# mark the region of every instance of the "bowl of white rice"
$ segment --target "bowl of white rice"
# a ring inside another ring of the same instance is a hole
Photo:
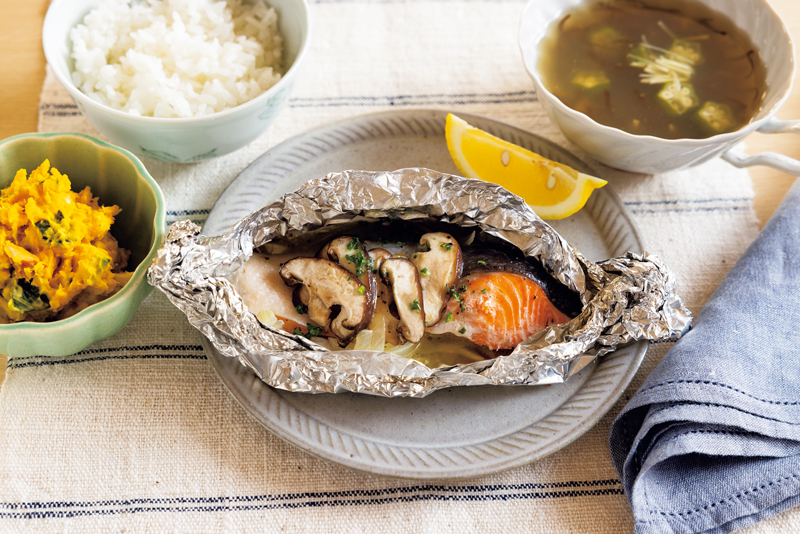
[[[141,155],[165,161],[186,163],[221,156],[245,146],[263,133],[287,101],[309,39],[309,12],[307,0],[52,0],[43,26],[43,46],[48,65],[90,123],[112,142]]]

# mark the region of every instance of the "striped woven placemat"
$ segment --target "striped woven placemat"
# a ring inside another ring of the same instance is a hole
[[[633,384],[613,410],[583,437],[545,460],[502,474],[445,485],[383,479],[357,473],[320,461],[279,440],[256,423],[228,394],[205,358],[197,333],[160,292],[153,292],[124,331],[71,357],[52,359],[30,358],[10,361],[0,397],[0,531],[85,532],[261,531],[368,532],[560,532],[605,533],[633,531],[633,520],[607,448],[609,425],[628,397],[669,348],[668,344],[652,346]],[[405,107],[432,107],[485,115],[538,133],[580,155],[549,122],[525,73],[516,42],[517,25],[524,3],[518,0],[315,0],[310,7],[317,28],[288,106],[264,135],[237,153],[188,166],[143,160],[166,194],[169,222],[187,218],[202,223],[225,187],[255,158],[284,139],[330,121],[368,111]],[[691,170],[647,178],[609,171],[603,173],[633,215],[650,252],[659,254],[679,275],[679,290],[691,310],[698,311],[758,231],[749,175],[718,160]],[[50,73],[41,93],[39,132],[76,131],[97,135]],[[749,532],[778,532],[792,511],[750,528]]]

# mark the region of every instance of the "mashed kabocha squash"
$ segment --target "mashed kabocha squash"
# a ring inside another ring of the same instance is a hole
[[[61,174],[46,160],[28,176],[24,168],[19,170],[10,186],[0,192],[0,322],[41,321],[65,318],[116,293],[129,279],[132,273],[123,272],[130,253],[119,246],[109,229],[120,209],[116,206],[100,206],[97,198],[93,198],[89,187],[78,193],[72,191],[68,177]]]

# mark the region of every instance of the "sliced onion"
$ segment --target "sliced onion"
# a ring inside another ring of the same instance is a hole
[[[277,316],[269,309],[264,309],[259,312],[256,316],[257,318],[263,325],[278,329],[282,329],[284,325],[283,321],[278,320]]]

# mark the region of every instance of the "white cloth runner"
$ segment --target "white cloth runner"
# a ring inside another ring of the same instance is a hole
[[[67,358],[10,360],[0,399],[0,532],[259,532],[263,531],[364,532],[632,532],[633,520],[608,452],[609,425],[626,400],[668,349],[667,345],[653,346],[629,391],[599,424],[574,443],[546,459],[503,474],[445,485],[392,480],[359,474],[318,460],[279,440],[254,421],[229,395],[201,351],[199,335],[161,293],[155,290],[123,332]],[[538,104],[515,41],[523,2],[516,0],[314,0],[310,9],[315,28],[307,59],[287,107],[265,135],[232,155],[188,166],[143,160],[167,198],[168,222],[188,218],[202,222],[226,186],[255,158],[286,138],[345,116],[394,107],[429,107],[480,114],[538,133],[582,155],[565,141]],[[608,171],[604,175],[632,213],[650,252],[657,253],[678,273],[680,294],[696,313],[759,230],[752,206],[753,193],[749,175],[718,160],[688,171],[647,178]],[[79,131],[97,135],[49,72],[41,96],[39,131]],[[747,529],[751,532],[777,532],[800,524],[800,512],[793,510]]]

